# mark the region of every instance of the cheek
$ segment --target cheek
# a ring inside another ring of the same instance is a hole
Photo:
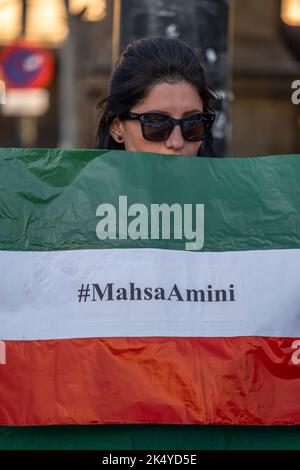
[[[141,140],[143,140],[143,139],[139,123],[135,121],[127,121],[124,126],[123,137],[126,150],[139,150],[134,147],[141,145],[140,144]]]
[[[196,156],[198,152],[202,146],[203,142],[201,142],[199,143],[201,144],[197,143],[195,153]]]
[[[200,148],[201,148],[202,142],[199,143],[197,142],[193,143],[188,143],[185,149],[185,154],[189,156],[197,156],[197,154]]]

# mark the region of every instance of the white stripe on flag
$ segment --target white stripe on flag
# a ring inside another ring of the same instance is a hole
[[[25,340],[131,336],[178,336],[205,337],[261,336],[300,337],[300,250],[281,250],[222,252],[191,252],[155,249],[105,249],[40,252],[0,251],[1,276],[0,281],[0,340]]]

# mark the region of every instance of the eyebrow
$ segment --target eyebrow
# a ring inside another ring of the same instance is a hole
[[[188,111],[187,111],[183,113],[183,116],[189,115],[195,113],[202,113],[203,111],[199,109],[193,109]],[[151,111],[147,111],[147,113],[158,113],[166,115],[171,116],[168,112],[160,110],[149,110]]]

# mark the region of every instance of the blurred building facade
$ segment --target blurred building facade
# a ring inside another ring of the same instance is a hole
[[[300,79],[300,60],[288,45],[282,29],[281,14],[282,0],[227,0],[231,11],[228,26],[230,119],[228,156],[249,156],[275,154],[300,153],[300,106],[294,105],[291,100],[292,91],[291,86],[294,80]],[[114,57],[120,41],[121,20],[126,22],[126,14],[120,15],[122,0],[106,0],[105,10],[100,19],[85,22],[83,9],[69,12],[65,19],[69,32],[65,39],[55,46],[44,43],[45,47],[50,47],[55,57],[55,76],[48,88],[50,96],[50,106],[46,113],[38,118],[28,117],[17,118],[4,116],[0,109],[0,147],[9,147],[17,145],[21,135],[22,146],[45,147],[94,148],[99,111],[97,105],[101,98],[105,95]],[[0,0],[0,26],[1,16],[6,0]],[[1,43],[0,33],[0,52],[11,42]],[[61,1],[61,5],[66,8],[68,2]],[[129,13],[127,21],[131,21]]]
[[[236,0],[234,6],[234,27],[232,81],[233,99],[231,108],[232,112],[232,133],[230,141],[229,155],[236,156],[255,156],[273,154],[300,153],[300,107],[293,104],[291,100],[292,91],[291,86],[292,82],[300,78],[300,64],[285,43],[285,38],[282,33],[281,14],[281,0],[266,0],[262,2],[258,0]]]

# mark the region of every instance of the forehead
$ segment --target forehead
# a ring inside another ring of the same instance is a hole
[[[150,90],[143,100],[142,100],[134,107],[134,111],[138,112],[155,111],[153,110],[169,113],[175,116],[176,114],[181,115],[186,112],[194,110],[203,111],[203,103],[201,98],[198,93],[197,89],[192,85],[186,81],[182,81],[177,83],[172,84],[164,82],[154,85]]]

